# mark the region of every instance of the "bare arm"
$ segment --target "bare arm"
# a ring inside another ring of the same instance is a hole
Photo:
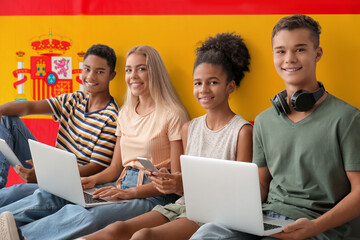
[[[105,169],[106,167],[103,166],[94,162],[91,162],[85,165],[79,166],[79,170],[80,174],[81,177],[85,177],[93,175],[98,173]]]
[[[272,177],[267,166],[263,166],[265,167],[259,167],[258,169],[259,175],[259,179],[261,198],[262,202],[265,202],[267,199],[268,194],[269,190],[270,183],[272,179]],[[251,141],[251,147],[253,150],[253,144],[252,140],[256,138],[252,138]],[[252,159],[252,154],[253,152],[251,150],[251,157]]]
[[[123,169],[122,161],[121,156],[120,141],[120,137],[117,137],[116,143],[114,149],[113,157],[110,166],[105,169],[102,171],[94,175],[88,177],[82,178],[82,183],[84,188],[86,189],[94,187],[97,184],[101,184],[115,181],[120,175]]]
[[[38,101],[16,101],[10,102],[0,105],[0,117],[1,115],[10,116],[24,116],[34,114],[54,115],[53,114],[53,112],[47,100],[40,100]]]
[[[151,179],[153,184],[156,188],[158,190],[164,194],[168,194],[175,193],[179,195],[183,195],[183,191],[182,176],[181,172],[180,165],[178,170],[174,169],[172,164],[172,171],[171,175],[166,169],[161,169],[159,173],[154,172],[150,178]],[[182,144],[182,149],[181,153],[184,153],[186,149],[187,141],[188,128],[190,124],[191,121],[189,121],[183,125],[181,130]]]
[[[186,122],[182,127],[181,132],[182,139],[183,149],[184,154],[186,151],[187,144],[188,130],[189,126],[191,122],[192,121],[190,121]]]
[[[273,236],[282,239],[303,239],[315,236],[328,230],[334,228],[343,224],[359,216],[360,214],[360,171],[348,171],[346,173],[349,180],[351,184],[351,190],[349,194],[344,198],[334,207],[330,210],[318,218],[313,220],[311,220],[304,218],[298,219],[296,222],[285,227],[282,233]]]
[[[180,161],[180,155],[183,154],[182,141],[183,140],[178,140],[174,141],[171,141],[170,143],[171,153],[170,151],[171,167],[171,171],[172,173],[181,172]]]
[[[320,217],[314,220],[316,222],[317,226],[321,232],[328,230],[341,225],[359,216],[360,214],[360,171],[347,171],[346,173],[351,185],[351,190],[349,194],[343,199],[333,208],[324,214]]]
[[[261,198],[262,202],[264,202],[266,201],[269,190],[270,182],[272,178],[270,173],[268,169],[268,167],[259,167],[258,172],[259,170],[259,178],[260,184]]]
[[[251,162],[252,160],[252,152],[253,146],[252,133],[253,129],[251,125],[245,124],[240,130],[238,136],[237,144],[236,159],[238,161]]]

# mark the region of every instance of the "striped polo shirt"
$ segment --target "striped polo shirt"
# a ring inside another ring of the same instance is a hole
[[[116,132],[116,121],[118,113],[118,107],[116,102],[112,97],[108,104],[102,109],[95,112],[88,113],[85,111],[89,100],[87,95],[81,91],[78,91],[73,93],[60,95],[56,97],[47,99],[53,111],[55,120],[60,122],[56,143],[56,147],[66,150],[75,154],[79,164],[83,165],[91,162],[95,162],[105,167],[110,165],[116,141],[115,130]]]

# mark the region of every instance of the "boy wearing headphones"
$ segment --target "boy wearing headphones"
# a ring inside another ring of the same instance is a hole
[[[281,19],[275,26],[272,33],[273,58],[276,71],[285,83],[286,89],[278,94],[271,100],[274,106],[266,110],[255,119],[253,151],[253,160],[259,167],[260,183],[264,214],[272,217],[297,220],[285,227],[282,232],[271,236],[280,239],[311,239],[315,240],[332,239],[343,239],[350,233],[349,221],[360,215],[360,113],[358,109],[326,92],[322,83],[318,82],[316,76],[316,65],[323,53],[322,49],[319,45],[320,25],[307,15],[294,15]],[[272,239],[252,235],[231,230],[216,224],[205,224],[190,239]]]

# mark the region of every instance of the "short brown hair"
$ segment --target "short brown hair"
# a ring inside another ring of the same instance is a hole
[[[280,19],[274,27],[272,33],[271,40],[273,40],[274,36],[279,32],[282,30],[288,30],[290,31],[295,29],[304,28],[310,30],[311,35],[315,38],[314,44],[315,48],[319,46],[320,40],[321,28],[318,22],[316,21],[312,18],[306,15],[298,14],[290,16],[288,16],[281,19]]]

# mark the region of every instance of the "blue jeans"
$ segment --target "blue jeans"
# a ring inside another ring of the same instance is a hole
[[[27,240],[36,239],[70,239],[86,235],[94,232],[116,221],[129,219],[147,212],[157,205],[164,205],[174,201],[179,197],[173,194],[142,199],[133,199],[123,203],[104,205],[88,208],[73,204],[59,197],[57,197],[38,188],[34,194],[7,206],[0,208],[0,212],[9,211],[13,213],[15,218],[16,223]],[[136,186],[139,172],[137,169],[131,168],[122,180],[122,190]],[[151,182],[146,175],[144,177],[144,184]]]
[[[36,140],[36,139],[29,130],[20,118],[16,117],[2,116],[1,118],[0,131],[0,138],[5,140],[10,147],[14,152],[21,162],[26,168],[33,168],[28,164],[24,161],[31,159],[31,155],[28,143],[28,139]],[[0,189],[6,186],[9,167],[10,165],[0,151]]]
[[[219,239],[226,240],[256,240],[260,239],[265,240],[272,240],[277,238],[258,236],[229,229],[223,225],[212,223],[207,223],[199,228],[196,233],[192,235],[191,240],[204,240],[202,239],[211,240],[221,240]],[[282,219],[290,219],[273,211],[269,211],[264,214],[270,217]],[[329,240],[325,234],[321,234],[314,237],[307,239],[312,240]]]
[[[2,207],[17,201],[34,193],[35,190],[38,189],[38,185],[34,183],[21,183],[23,184],[19,184],[4,188],[0,189],[0,207]]]

